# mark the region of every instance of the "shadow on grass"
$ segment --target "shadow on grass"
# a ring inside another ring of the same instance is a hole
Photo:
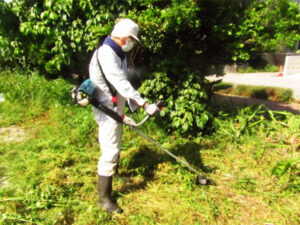
[[[201,153],[201,149],[203,149],[203,147],[201,144],[190,141],[190,142],[182,144],[177,144],[172,152],[173,153],[178,157],[182,159],[188,163],[189,165],[195,169],[200,172],[211,173],[214,171],[214,168],[210,168],[204,165],[202,160]],[[181,164],[171,157],[170,160],[174,164]],[[184,166],[187,170],[189,169]]]
[[[154,173],[157,168],[158,164],[164,162],[163,155],[150,146],[150,145],[141,145],[138,150],[134,152],[125,158],[121,158],[119,168],[119,172],[118,177],[127,181],[121,186],[120,192],[126,193],[134,191],[139,189],[143,189],[149,181],[153,180],[154,176]],[[131,179],[136,176],[140,176],[144,178],[142,180],[132,182]]]
[[[169,162],[173,165],[182,165],[188,172],[189,169],[160,149],[157,149],[150,144],[148,145],[142,145],[138,150],[128,157],[121,159],[120,164],[119,173],[118,177],[124,180],[124,183],[118,191],[122,193],[127,193],[135,191],[141,189],[145,188],[148,182],[154,180],[154,175],[157,168],[159,164],[165,162]],[[188,163],[193,168],[200,172],[209,173],[213,172],[214,168],[209,168],[203,164],[201,157],[201,145],[192,141],[187,143],[181,144],[176,144],[175,146],[168,150],[172,153]],[[137,181],[133,181],[132,178],[136,176],[140,176],[144,178]]]

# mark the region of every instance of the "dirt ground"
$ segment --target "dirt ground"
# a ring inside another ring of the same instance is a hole
[[[21,128],[16,126],[9,126],[11,127],[0,128],[0,142],[18,142],[23,140],[25,134],[24,129]]]
[[[6,128],[0,127],[0,145],[1,143],[14,142],[19,142],[23,140],[25,136],[25,132],[24,129],[16,126],[12,126],[8,127],[4,127]],[[5,166],[1,165],[0,166],[0,188],[7,187],[9,184],[9,179],[5,174],[6,169]]]

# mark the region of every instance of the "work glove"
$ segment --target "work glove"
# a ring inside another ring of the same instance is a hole
[[[138,126],[137,125],[133,119],[124,115],[123,118],[123,123],[130,126],[134,127]]]
[[[149,116],[153,116],[160,111],[159,107],[155,104],[148,104],[148,102],[144,108],[147,113]]]

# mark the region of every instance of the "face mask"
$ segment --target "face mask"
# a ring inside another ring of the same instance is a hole
[[[129,39],[127,39],[126,42],[127,43],[123,46],[122,47],[123,52],[128,52],[134,47],[135,41],[133,41]]]

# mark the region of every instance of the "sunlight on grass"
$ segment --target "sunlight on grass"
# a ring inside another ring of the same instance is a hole
[[[50,92],[38,98],[39,93],[49,89],[34,90],[35,95],[21,100],[11,98],[0,104],[1,115],[0,125],[3,129],[12,126],[22,128],[24,135],[22,141],[5,141],[5,133],[0,133],[0,186],[0,202],[1,224],[93,224],[252,224],[299,224],[300,200],[299,196],[300,184],[299,176],[300,148],[300,117],[284,112],[273,112],[262,106],[258,108],[250,107],[225,111],[220,107],[214,123],[215,132],[203,137],[182,138],[177,134],[168,134],[154,119],[146,123],[141,129],[145,133],[192,166],[212,179],[212,186],[196,186],[196,176],[163,152],[128,128],[124,127],[123,143],[119,170],[119,174],[114,180],[114,189],[113,196],[125,211],[120,215],[111,215],[102,211],[97,205],[96,181],[98,157],[101,153],[97,138],[97,129],[90,108],[81,108],[72,104],[68,92],[71,85],[66,81],[47,81],[42,78],[28,76],[19,80],[28,84],[33,80],[52,87]],[[7,96],[18,96],[19,89],[2,88],[6,85],[12,85],[14,78],[11,73],[2,73],[0,77],[0,91]],[[24,86],[23,93],[30,93],[32,88],[37,89],[34,85]],[[144,114],[137,114],[136,118],[141,119]],[[55,90],[55,85],[59,86],[59,94]],[[51,98],[53,92],[56,99]]]

